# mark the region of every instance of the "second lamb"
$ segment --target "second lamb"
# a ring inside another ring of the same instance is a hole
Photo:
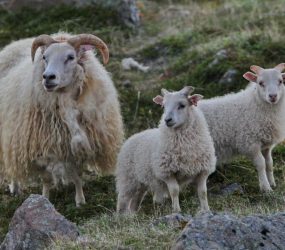
[[[188,86],[177,92],[172,92],[162,89],[162,96],[157,96],[152,100],[156,103],[164,107],[164,113],[160,123],[159,128],[150,129],[131,136],[124,144],[118,157],[116,176],[116,183],[118,195],[117,211],[120,213],[133,213],[137,211],[146,192],[150,191],[154,194],[153,198],[155,202],[161,202],[165,196],[169,194],[172,200],[172,208],[173,212],[177,212],[181,211],[179,201],[179,193],[181,188],[187,184],[192,183],[196,183],[201,210],[209,210],[207,198],[207,187],[206,183],[209,175],[215,171],[216,160],[213,142],[205,119],[202,112],[196,107],[197,103],[202,96],[197,94],[190,96],[189,95],[194,89]]]

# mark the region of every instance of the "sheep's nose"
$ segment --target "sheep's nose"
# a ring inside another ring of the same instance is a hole
[[[44,73],[43,75],[43,79],[45,79],[47,81],[54,80],[56,78],[55,74],[48,74]]]
[[[269,97],[271,102],[275,102],[277,98],[277,94],[269,94]]]
[[[169,125],[169,127],[173,125],[173,121],[172,118],[165,118],[165,122],[168,127]]]
[[[172,120],[172,118],[166,118],[165,121],[167,123],[171,122]]]

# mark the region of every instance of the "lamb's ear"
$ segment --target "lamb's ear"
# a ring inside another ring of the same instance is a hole
[[[186,86],[178,92],[180,92],[180,93],[186,96],[190,95],[194,90],[194,87],[190,86]]]
[[[247,80],[252,82],[256,82],[257,80],[257,75],[256,75],[251,72],[247,72],[242,76]]]
[[[265,70],[261,67],[256,65],[252,65],[251,67],[250,65],[250,70],[257,74],[258,74],[263,70]]]
[[[274,68],[281,72],[285,69],[285,63],[281,63],[276,66]],[[284,78],[283,77],[283,79],[284,79]]]
[[[162,95],[164,96],[169,93],[169,91],[163,88],[161,90]]]
[[[203,96],[199,94],[195,94],[191,96],[188,96],[188,100],[191,106],[192,105],[197,106],[198,101],[202,99],[203,97]]]
[[[154,99],[153,97],[153,102],[159,105],[163,106],[163,97],[159,95],[157,95]]]

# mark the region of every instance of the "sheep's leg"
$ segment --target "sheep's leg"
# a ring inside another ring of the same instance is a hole
[[[202,172],[202,173],[198,175],[196,180],[197,188],[198,197],[200,202],[200,210],[203,211],[208,211],[209,209],[207,195],[207,181],[209,174],[204,172]]]
[[[117,212],[121,214],[123,214],[127,213],[128,209],[131,199],[131,197],[129,197],[129,196],[125,194],[119,193],[117,200]]]
[[[129,209],[130,213],[133,213],[137,211],[146,193],[146,189],[143,187],[142,187],[138,189],[129,203]]]
[[[256,168],[258,172],[259,182],[260,190],[265,192],[269,192],[272,191],[272,190],[268,181],[266,173],[266,165],[265,160],[261,152],[259,151],[253,158],[253,163]]]
[[[73,182],[75,186],[76,192],[75,199],[77,208],[78,207],[80,207],[80,205],[86,204],[85,197],[84,195],[82,181],[79,175],[78,174],[74,174],[73,178]]]
[[[52,185],[52,183],[48,181],[43,181],[43,184],[42,195],[48,199],[49,199],[50,190]]]
[[[21,193],[21,189],[19,184],[16,180],[12,179],[10,184],[9,185],[9,190],[11,195],[19,196]]]
[[[272,149],[273,148],[270,148],[263,150],[262,153],[265,159],[266,167],[266,172],[268,180],[271,186],[272,187],[276,187],[276,185],[273,172],[273,161],[271,153]]]
[[[177,182],[176,178],[173,176],[167,177],[169,178],[164,179],[164,181],[166,184],[168,188],[170,196],[171,196],[172,204],[172,208],[173,212],[180,212],[181,210],[179,203],[179,184]]]
[[[126,214],[130,212],[132,213],[136,212],[136,211],[140,204],[143,198],[145,192],[145,188],[136,184],[132,186],[133,185],[123,184],[125,185],[120,185],[118,197],[117,204],[117,212],[122,214]]]

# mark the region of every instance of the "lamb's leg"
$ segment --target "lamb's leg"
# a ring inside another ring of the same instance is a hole
[[[146,189],[143,187],[142,187],[138,189],[131,200],[129,204],[129,209],[130,213],[133,213],[137,211],[146,193]]]
[[[271,186],[272,187],[276,187],[276,185],[273,173],[273,161],[271,153],[272,149],[273,148],[270,148],[263,150],[262,153],[265,159],[266,167],[266,172],[268,180]]]
[[[123,214],[127,213],[130,201],[131,201],[131,197],[127,196],[129,195],[123,194],[120,192],[117,199],[117,213]]]
[[[75,199],[77,208],[78,207],[80,207],[80,205],[86,204],[85,197],[84,195],[82,181],[79,175],[78,174],[74,174],[73,178],[73,182],[75,186],[76,192]]]
[[[176,178],[173,176],[167,177],[169,178],[164,179],[164,181],[166,184],[168,188],[170,196],[171,196],[172,204],[172,211],[176,213],[181,211],[179,203],[179,184],[177,182]]]
[[[16,180],[12,179],[10,184],[9,185],[9,190],[11,195],[18,196],[21,194],[21,189],[19,184]]]
[[[198,175],[196,180],[197,188],[198,197],[200,202],[200,210],[203,211],[208,211],[209,209],[207,195],[207,181],[209,174],[204,172],[202,172],[202,173]]]
[[[253,163],[256,168],[258,172],[259,182],[260,190],[265,192],[269,192],[272,191],[272,190],[268,181],[266,173],[266,165],[265,160],[260,150],[259,152],[257,152],[253,158]]]

